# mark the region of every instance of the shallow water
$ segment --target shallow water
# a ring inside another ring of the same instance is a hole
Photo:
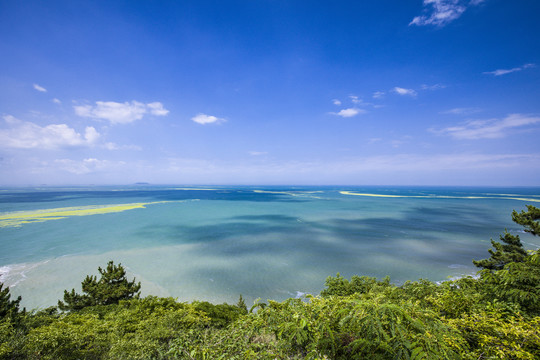
[[[470,260],[488,257],[489,239],[497,237],[505,228],[520,235],[528,249],[540,247],[540,240],[524,233],[511,220],[511,210],[524,210],[526,204],[539,205],[540,188],[440,188],[370,187],[226,187],[200,188],[139,186],[121,187],[22,189],[3,189],[0,194],[0,280],[10,287],[13,295],[22,295],[24,307],[33,308],[54,305],[66,288],[80,290],[80,283],[86,274],[94,274],[110,260],[122,263],[142,284],[143,294],[177,297],[181,301],[200,300],[235,303],[241,293],[249,303],[257,298],[278,300],[304,293],[318,293],[323,287],[325,278],[338,272],[347,277],[356,274],[383,277],[387,275],[396,283],[423,278],[438,281],[477,272]]]

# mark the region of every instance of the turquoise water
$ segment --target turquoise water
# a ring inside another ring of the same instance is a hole
[[[438,281],[477,272],[470,260],[488,257],[489,238],[497,238],[505,228],[520,235],[527,248],[540,248],[540,240],[522,232],[511,220],[511,210],[524,210],[526,204],[540,205],[540,188],[509,188],[313,187],[223,187],[193,188],[164,186],[21,189],[3,189],[0,194],[0,280],[10,287],[13,295],[23,295],[23,304],[29,308],[53,306],[67,288],[80,291],[80,283],[86,274],[97,274],[97,266],[103,266],[110,260],[123,263],[130,275],[142,282],[143,295],[173,296],[182,301],[203,300],[235,303],[241,293],[249,303],[257,298],[279,300],[307,293],[318,293],[323,287],[325,278],[338,272],[347,277],[356,274],[383,277],[387,275],[396,283],[423,278]]]

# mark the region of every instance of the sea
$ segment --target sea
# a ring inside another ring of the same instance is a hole
[[[99,275],[98,270],[112,260],[126,269],[128,278],[142,282],[142,295],[170,296],[186,302],[197,300],[219,303],[236,303],[241,294],[249,305],[257,299],[282,301],[287,298],[318,294],[324,287],[325,279],[338,273],[348,278],[353,275],[366,275],[381,279],[388,275],[395,285],[423,278],[438,282],[477,273],[471,260],[489,257],[490,239],[497,239],[504,230],[520,235],[526,249],[540,248],[540,239],[529,234],[511,220],[512,210],[526,210],[526,205],[540,206],[540,188],[339,186],[159,186],[138,184],[130,186],[0,188],[0,282],[9,287],[13,297],[22,296],[22,305],[29,310],[55,306],[66,290],[81,292],[81,281],[88,275]]]

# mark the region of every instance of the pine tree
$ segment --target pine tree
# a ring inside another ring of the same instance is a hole
[[[113,261],[109,261],[106,269],[98,268],[101,277],[98,281],[96,276],[92,276],[88,275],[81,284],[83,293],[82,295],[76,293],[74,289],[70,292],[64,290],[64,302],[58,301],[58,307],[64,311],[76,311],[89,306],[117,304],[121,300],[127,300],[133,298],[138,298],[140,295],[140,282],[135,284],[135,278],[131,281],[127,281],[125,269],[121,265],[115,266]]]
[[[505,233],[499,237],[502,243],[491,240],[492,245],[494,249],[489,249],[490,258],[477,261],[473,260],[474,265],[480,268],[494,271],[501,270],[508,264],[513,263],[521,263],[527,261],[528,253],[524,248],[518,235],[512,235],[505,229]],[[525,231],[537,236],[540,235],[540,223],[536,220],[540,219],[540,209],[530,205],[527,205],[528,212],[522,211],[519,213],[514,210],[512,214],[512,220],[516,223],[523,226]]]
[[[512,220],[517,223],[525,227],[524,231],[532,234],[536,236],[540,236],[540,223],[536,220],[540,220],[540,209],[530,205],[527,205],[528,212],[522,210],[521,213],[518,213],[514,210],[512,214]]]
[[[245,302],[241,294],[240,293],[239,299],[236,306],[240,309],[242,314],[247,314],[248,310]]]
[[[504,234],[499,237],[502,243],[491,240],[491,243],[494,249],[490,249],[488,250],[491,255],[489,259],[485,259],[477,261],[473,259],[473,264],[479,268],[491,270],[502,270],[506,264],[514,262],[523,262],[527,256],[527,253],[522,244],[519,235],[512,235],[505,230]]]
[[[12,318],[16,316],[19,312],[19,307],[21,299],[21,296],[14,300],[10,300],[11,296],[10,292],[8,287],[2,290],[4,284],[0,283],[0,320],[8,317]],[[23,311],[24,313],[24,308]]]

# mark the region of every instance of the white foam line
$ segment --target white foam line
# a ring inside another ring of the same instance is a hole
[[[349,191],[340,191],[339,193],[343,195],[348,195],[370,197],[396,198],[414,198],[437,199],[488,199],[511,200],[515,200],[529,202],[540,202],[540,199],[525,198],[519,197],[510,197],[488,196],[457,196],[435,195],[391,195],[381,194],[361,193],[357,193]]]
[[[277,191],[257,190],[251,190],[256,193],[277,194],[287,195],[295,197],[305,197],[317,199],[320,199],[320,197],[314,196],[309,194],[317,193],[319,193],[315,191],[307,192],[293,192]]]

